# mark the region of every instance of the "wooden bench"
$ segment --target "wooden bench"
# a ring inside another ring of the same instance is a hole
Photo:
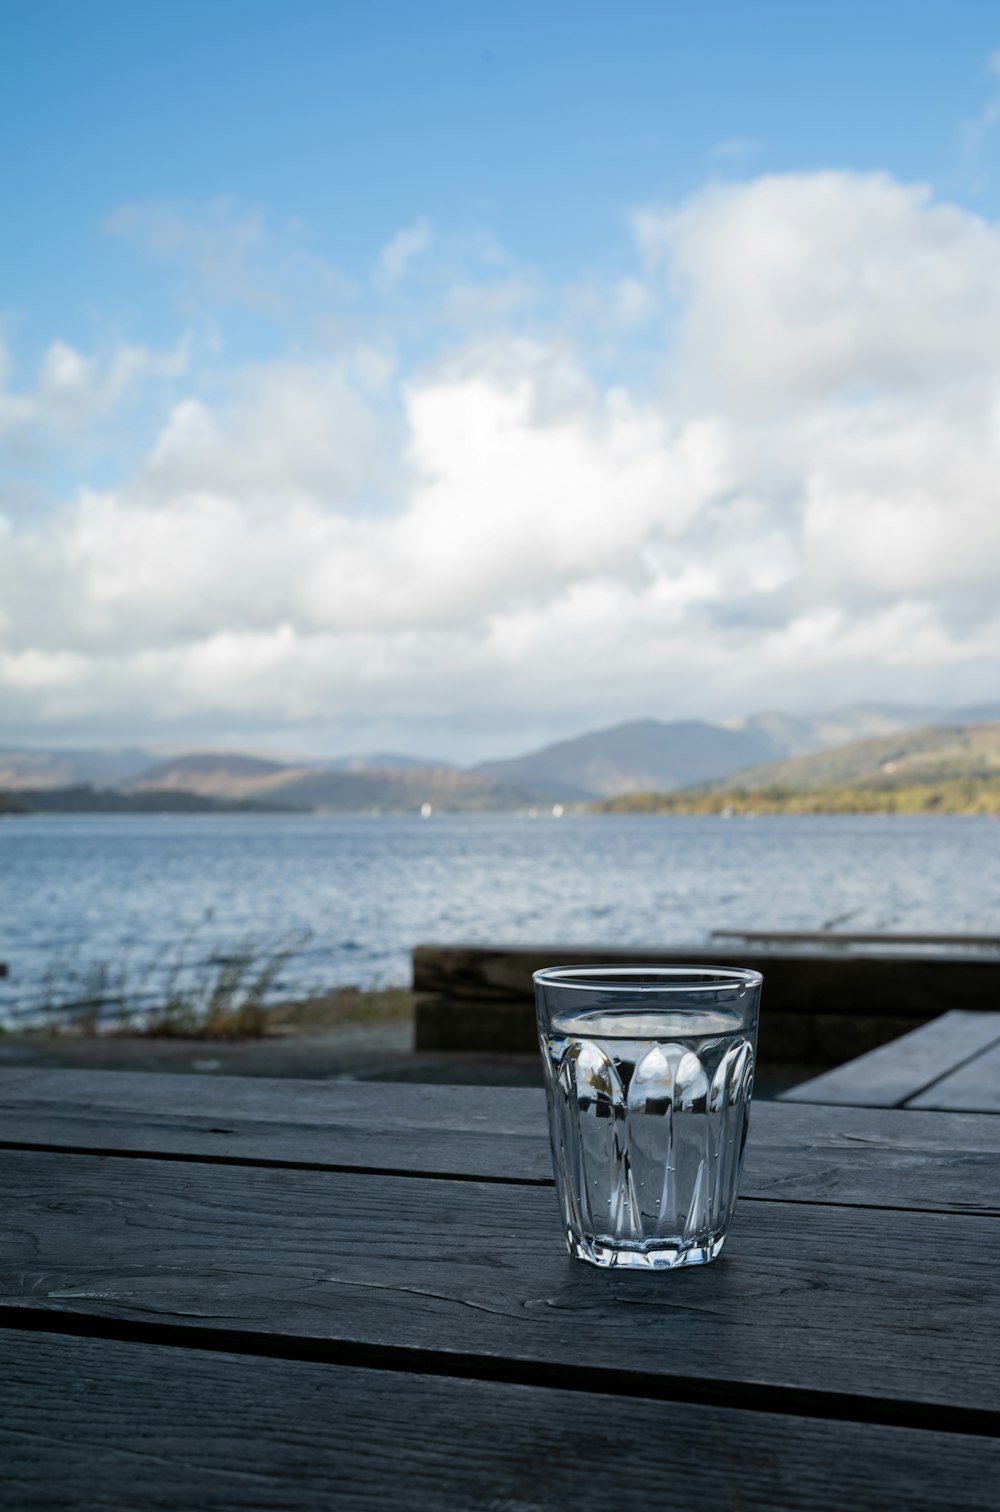
[[[955,1010],[944,1014],[896,1040],[822,1074],[779,1095],[783,1101],[858,1106],[1000,1113],[1000,1012],[972,1012]]]
[[[758,1054],[762,1066],[793,1065],[803,1068],[792,1079],[876,1049],[934,1019],[945,1004],[975,1018],[997,1006],[1000,996],[1000,953],[981,948],[981,938],[962,949],[860,949],[848,944],[829,949],[793,945],[724,947],[714,943],[662,949],[639,947],[596,949],[563,944],[525,948],[421,944],[413,951],[413,983],[416,994],[416,1050],[537,1054],[532,971],[551,964],[592,964],[642,960],[661,965],[702,963],[754,967],[765,974]]]
[[[866,945],[889,949],[917,947],[967,951],[1000,950],[1000,935],[938,934],[919,933],[863,932],[821,929],[809,931],[716,929],[709,934],[712,941],[728,941],[752,944],[787,944],[840,947]]]

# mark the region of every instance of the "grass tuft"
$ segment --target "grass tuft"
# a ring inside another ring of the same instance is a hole
[[[240,1039],[261,1037],[270,1032],[273,1003],[286,965],[307,944],[308,934],[301,932],[268,950],[247,939],[228,949],[189,959],[187,938],[172,956],[161,991],[150,994],[149,977],[163,961],[154,959],[140,972],[133,971],[127,951],[120,963],[97,963],[76,978],[71,999],[60,993],[59,984],[68,974],[55,963],[45,972],[41,1000],[31,1015],[34,1026],[54,1035],[69,1033],[88,1036],[120,1034],[207,1039]]]

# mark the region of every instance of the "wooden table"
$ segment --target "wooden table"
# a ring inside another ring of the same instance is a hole
[[[858,1058],[827,1071],[780,1094],[782,1101],[1000,1114],[1000,1012],[951,1010],[917,1029]]]
[[[743,1196],[724,1259],[708,1267],[657,1275],[597,1272],[565,1255],[550,1176],[542,1095],[536,1091],[8,1070],[0,1073],[0,1501],[8,1509],[445,1508],[522,1512],[540,1508],[996,1508],[1000,1483],[1000,1118],[760,1103],[754,1109]]]

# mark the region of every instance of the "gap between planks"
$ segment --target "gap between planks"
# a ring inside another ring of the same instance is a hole
[[[152,1150],[0,1139],[0,1149],[100,1158],[137,1159],[194,1164],[308,1171],[490,1184],[539,1187],[554,1186],[552,1177],[511,1177],[494,1174],[481,1174],[363,1164],[256,1157]]]
[[[102,1159],[141,1160],[239,1168],[312,1171],[320,1173],[359,1175],[507,1186],[554,1188],[554,1178],[519,1177],[342,1163],[300,1161],[233,1156],[165,1152],[0,1140],[0,1149],[45,1154],[79,1156]],[[780,1195],[750,1194],[740,1194],[739,1201],[852,1210],[887,1211],[885,1203]],[[891,1212],[941,1215],[942,1209],[938,1206],[893,1204]],[[1000,1217],[1000,1211],[970,1210],[951,1214],[957,1217],[993,1221]]]
[[[915,1112],[936,1111],[928,1108],[910,1107],[914,1102],[942,1083],[948,1082],[960,1072],[1000,1047],[1000,1035],[994,1041],[976,1050],[933,1078],[924,1085],[909,1093],[897,1107],[902,1110]]]
[[[57,1319],[50,1310],[0,1306],[0,1329],[12,1328],[60,1337],[95,1338],[295,1361],[335,1364],[343,1367],[509,1384],[653,1401],[677,1401],[773,1414],[946,1432],[981,1438],[1000,1439],[1000,1412],[895,1398],[878,1398],[751,1382],[711,1380],[602,1367],[573,1366],[413,1347],[271,1335],[250,1330],[226,1330],[149,1322],[135,1323],[73,1313]]]

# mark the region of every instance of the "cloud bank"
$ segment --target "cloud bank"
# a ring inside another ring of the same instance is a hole
[[[1000,609],[1000,227],[890,176],[820,173],[713,186],[677,206],[645,206],[633,213],[634,264],[600,294],[600,340],[553,297],[546,320],[492,297],[488,281],[430,351],[401,362],[376,318],[348,320],[348,335],[250,364],[217,366],[211,391],[175,357],[174,396],[141,465],[112,487],[82,487],[31,520],[0,523],[0,719],[16,737],[232,738],[334,751],[384,741],[459,757],[514,751],[535,740],[638,714],[723,716],[769,705],[807,707],[862,697],[957,702],[995,696]],[[56,342],[27,396],[0,384],[0,426],[8,435],[46,416],[104,411],[158,359],[125,351],[105,369]],[[214,210],[203,235],[158,213],[121,212],[114,226],[216,283],[228,267],[233,287],[262,309],[270,297],[250,253],[265,238],[259,224]],[[428,222],[419,219],[386,243],[372,282],[395,290],[437,253]]]

